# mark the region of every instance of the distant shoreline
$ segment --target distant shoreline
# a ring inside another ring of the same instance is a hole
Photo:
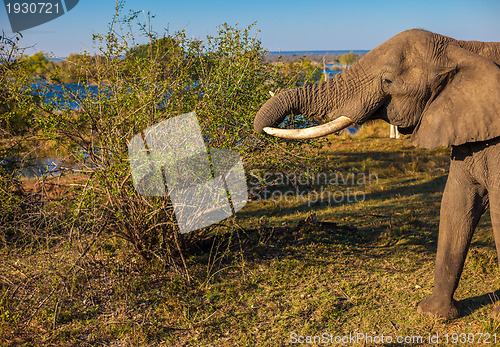
[[[366,54],[370,50],[312,50],[310,51],[304,50],[302,51],[270,51],[266,53],[266,56],[288,56],[286,57],[295,56],[301,57],[304,56],[323,56],[328,55],[333,56],[337,56],[345,54],[352,52],[359,55],[360,57]],[[65,61],[68,57],[47,57],[47,59],[54,62]]]
[[[336,56],[346,54],[352,52],[361,56],[366,54],[370,50],[312,50],[308,51],[304,50],[305,51],[269,51],[266,55],[275,56],[280,56],[278,55],[287,56],[294,56],[325,55],[329,55]]]
[[[304,57],[312,62],[316,64],[321,64],[326,61],[327,64],[334,62],[336,58],[345,54],[354,53],[360,58],[370,50],[313,50],[311,51],[271,51],[266,54],[264,58],[266,62],[274,63],[280,61],[287,63],[293,63],[298,61]]]

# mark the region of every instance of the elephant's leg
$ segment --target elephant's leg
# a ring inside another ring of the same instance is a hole
[[[494,192],[490,192],[490,210],[491,220],[494,236],[496,246],[497,254],[497,258],[499,265],[500,269],[500,188]]]
[[[421,302],[418,307],[418,312],[424,314],[451,319],[458,317],[458,311],[453,296],[458,285],[473,232],[487,205],[487,191],[471,177],[463,161],[452,160],[450,167],[450,172],[442,200],[441,207],[438,243],[434,279],[434,289],[432,295]]]
[[[496,245],[498,262],[500,268],[500,175],[498,175],[497,180],[497,186],[491,190],[490,195],[490,210],[491,220],[495,241]],[[491,317],[497,319],[495,320],[500,320],[500,304],[491,312]]]

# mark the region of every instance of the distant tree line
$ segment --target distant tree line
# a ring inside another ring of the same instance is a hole
[[[323,64],[323,60],[324,58],[327,64],[336,64],[340,67],[347,67],[351,65],[361,58],[361,54],[356,54],[351,51],[350,53],[339,55],[332,55],[312,54],[298,55],[300,54],[288,55],[287,54],[281,55],[269,54],[265,56],[265,61],[269,63],[285,62],[286,63],[294,63],[304,59],[311,61],[312,64],[316,65]]]

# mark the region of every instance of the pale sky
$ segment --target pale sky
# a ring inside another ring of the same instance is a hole
[[[257,21],[256,27],[261,31],[259,35],[265,49],[272,51],[306,50],[370,50],[402,30],[414,28],[421,28],[463,40],[500,41],[500,0],[426,0],[414,1],[392,0],[377,0],[341,1],[331,0],[245,1],[229,0],[177,1],[130,0],[125,3],[125,9],[150,11],[155,17],[151,23],[154,30],[161,34],[167,29],[171,32],[184,28],[191,37],[204,38],[208,34],[216,34],[217,26],[225,22],[232,25],[238,23],[241,28]],[[52,21],[22,32],[24,37],[20,44],[33,47],[28,53],[43,51],[63,57],[72,52],[78,53],[85,49],[93,52],[92,33],[105,33],[114,13],[115,2],[111,0],[81,0],[74,9]],[[0,7],[0,29],[8,36],[12,36],[5,6]]]

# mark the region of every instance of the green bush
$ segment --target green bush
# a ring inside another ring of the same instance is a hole
[[[32,83],[33,81],[30,74],[30,68],[26,61],[22,55],[23,50],[19,46],[19,35],[12,38],[4,36],[0,36],[0,127],[1,131],[0,136],[3,145],[0,146],[0,150],[5,150],[7,146],[5,144],[6,140],[11,140],[13,136],[24,135],[28,133],[31,125],[30,121],[37,107],[38,98],[33,93],[34,89]],[[0,153],[0,158],[6,158],[5,153]]]
[[[270,97],[269,92],[297,86],[309,81],[313,75],[303,71],[304,61],[284,74],[279,65],[265,64],[263,58],[265,54],[253,25],[243,29],[225,24],[220,27],[216,36],[209,36],[205,41],[188,38],[184,31],[159,37],[139,22],[143,36],[150,42],[135,46],[137,38],[130,28],[137,19],[137,13],[122,17],[120,6],[108,33],[93,36],[100,51],[96,56],[86,53],[72,55],[70,60],[72,76],[87,93],[77,94],[72,89],[63,87],[63,99],[73,101],[62,107],[56,98],[45,106],[45,112],[40,114],[37,125],[46,137],[54,140],[58,147],[68,154],[88,180],[76,188],[77,199],[70,206],[73,216],[72,228],[78,227],[82,231],[100,232],[106,230],[131,242],[137,252],[146,260],[157,258],[167,260],[180,249],[179,243],[186,246],[186,240],[178,238],[172,206],[168,198],[139,196],[134,190],[128,165],[127,146],[129,140],[144,129],[163,120],[191,111],[196,111],[204,137],[210,147],[237,149],[246,161],[255,160],[257,151],[273,162],[272,156],[265,153],[275,153],[274,163],[280,165],[284,162],[276,150],[277,140],[257,138],[252,125],[254,115],[262,104]],[[65,70],[57,65],[50,79],[56,81]],[[49,84],[43,84],[39,87],[50,91],[53,87]]]
[[[12,37],[0,36],[0,243],[4,246],[34,237],[33,231],[38,222],[37,215],[31,212],[39,207],[24,190],[18,175],[21,155],[28,150],[29,145],[26,140],[32,136],[32,121],[39,104],[39,98],[33,94],[32,80],[29,68],[22,56],[23,50],[19,45],[20,35]]]

